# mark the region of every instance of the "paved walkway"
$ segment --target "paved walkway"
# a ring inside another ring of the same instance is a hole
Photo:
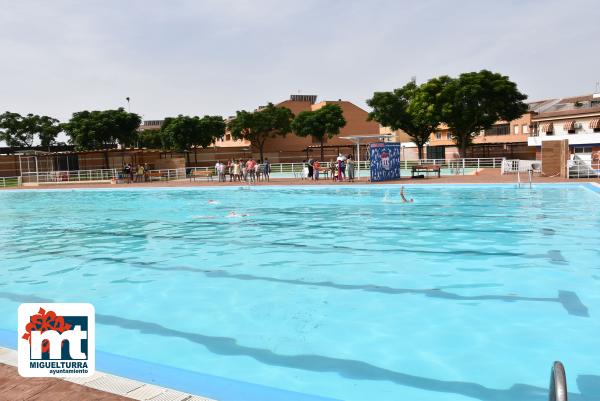
[[[19,375],[17,369],[17,352],[11,349],[0,347],[0,401],[130,401],[134,400],[141,401],[216,401],[211,399],[126,378],[96,371],[91,377],[62,379],[56,378],[24,378]]]
[[[131,399],[86,387],[59,379],[49,378],[24,378],[19,375],[16,368],[5,364],[0,363],[0,401],[99,401],[131,401]]]

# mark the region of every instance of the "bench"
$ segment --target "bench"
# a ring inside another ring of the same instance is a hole
[[[415,173],[418,173],[423,172],[427,174],[427,177],[430,172],[437,173],[438,178],[442,177],[441,176],[441,170],[440,166],[436,165],[415,165],[417,166],[412,166],[411,171],[412,171],[411,178],[415,178]]]
[[[155,179],[161,180],[162,176],[162,173],[159,171],[148,171],[146,174],[148,181],[151,181]]]
[[[190,175],[190,181],[194,180],[194,182],[196,178],[206,178],[211,180],[212,182],[213,178],[213,172],[209,170],[193,170]]]
[[[320,167],[319,170],[319,176],[320,178],[323,177],[326,179],[330,178],[329,177],[330,169],[327,167]]]

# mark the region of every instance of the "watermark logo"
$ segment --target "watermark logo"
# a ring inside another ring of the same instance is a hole
[[[95,369],[95,317],[94,308],[91,304],[83,303],[24,303],[18,307],[18,370],[20,375],[24,377],[82,377],[91,376]]]

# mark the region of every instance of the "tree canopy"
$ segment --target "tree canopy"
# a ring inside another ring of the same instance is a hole
[[[435,78],[422,85],[413,107],[425,115],[429,114],[434,115],[447,125],[458,148],[461,157],[466,157],[466,151],[475,136],[482,130],[489,128],[498,121],[502,120],[509,121],[517,118],[524,114],[528,108],[524,101],[527,97],[518,90],[516,85],[506,76],[486,70],[475,72],[464,73],[455,79],[445,76]]]
[[[244,139],[250,141],[251,145],[259,151],[261,160],[264,160],[264,146],[267,139],[279,136],[284,136],[291,132],[291,124],[294,117],[293,113],[287,108],[274,106],[271,102],[265,107],[253,112],[241,111],[237,111],[236,116],[228,124],[228,129],[231,133],[234,139]]]
[[[292,123],[292,130],[296,135],[304,137],[310,136],[320,143],[321,151],[321,161],[324,157],[324,151],[323,146],[326,136],[330,139],[339,133],[341,128],[345,126],[346,122],[341,107],[336,104],[326,104],[325,106],[313,111],[301,111]]]
[[[204,116],[203,118],[179,115],[178,117],[170,117],[165,119],[161,127],[160,132],[162,142],[165,149],[180,151],[185,151],[192,147],[200,147],[204,148],[210,146],[217,139],[224,136],[226,124],[221,116]]]
[[[31,114],[23,116],[17,113],[5,112],[0,117],[0,140],[4,140],[9,147],[23,147],[28,148],[32,147],[36,138],[40,141],[40,145],[47,148],[54,143],[55,139],[62,129],[58,120],[51,117]]]
[[[405,85],[391,92],[375,92],[372,98],[367,100],[367,104],[374,109],[369,114],[369,120],[375,120],[385,127],[389,127],[393,130],[401,130],[407,133],[418,148],[419,159],[423,159],[423,150],[424,146],[428,141],[431,134],[437,127],[440,123],[440,116],[436,113],[427,113],[419,107],[414,107],[415,99],[417,99],[420,88],[415,81],[411,81]]]
[[[122,108],[114,110],[94,111],[82,111],[74,113],[69,122],[63,125],[64,130],[70,138],[70,142],[74,144],[77,150],[87,150],[103,148],[119,143],[124,146],[130,146],[134,144],[137,138],[137,130],[140,126],[141,120],[140,116],[134,113],[127,112]]]

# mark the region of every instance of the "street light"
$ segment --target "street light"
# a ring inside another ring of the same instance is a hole
[[[130,112],[130,97],[126,97],[127,104],[128,108],[128,112]]]

